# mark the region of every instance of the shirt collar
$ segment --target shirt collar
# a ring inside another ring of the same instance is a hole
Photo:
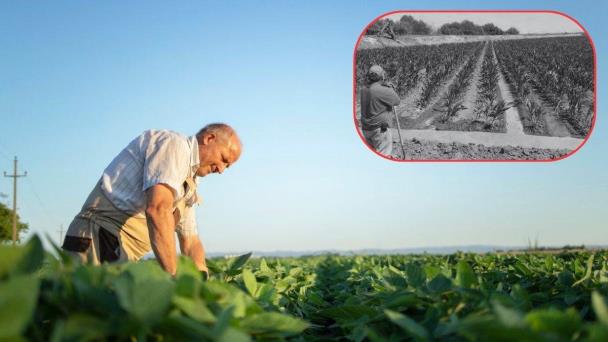
[[[188,140],[191,150],[191,158],[190,165],[192,173],[191,172],[191,177],[195,179],[196,172],[200,163],[199,155],[198,142],[196,138],[196,136],[191,136]]]

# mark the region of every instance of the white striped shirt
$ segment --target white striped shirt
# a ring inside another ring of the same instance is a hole
[[[195,136],[187,137],[178,133],[167,130],[149,130],[144,132],[129,143],[113,160],[104,171],[101,180],[101,187],[103,192],[116,207],[134,216],[145,215],[146,203],[145,190],[157,184],[167,184],[173,191],[175,200],[174,205],[186,195],[184,185],[185,179],[190,178],[196,179],[195,172],[199,164],[198,144]],[[185,212],[181,214],[181,220],[176,226],[176,231],[183,235],[197,234],[195,211],[193,207],[187,206]]]

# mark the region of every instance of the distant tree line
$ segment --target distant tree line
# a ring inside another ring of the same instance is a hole
[[[446,35],[515,35],[520,33],[516,28],[512,27],[505,31],[491,23],[483,25],[477,25],[470,21],[466,20],[459,22],[455,22],[442,25],[436,32],[428,24],[421,20],[417,20],[408,15],[404,15],[396,22],[388,18],[378,20],[368,28],[366,35],[378,35],[384,27],[389,26],[396,35],[426,35],[434,33]]]
[[[427,35],[433,32],[430,26],[421,20],[417,20],[412,17],[413,16],[403,15],[397,23],[388,18],[379,20],[370,26],[366,34],[371,35],[378,34],[381,29],[386,25],[390,25],[394,33],[398,35],[407,35],[411,34],[416,35]]]
[[[0,244],[12,240],[12,226],[13,212],[4,204],[0,202]],[[17,215],[17,237],[19,240],[19,235],[27,231],[29,225],[20,221],[19,215]]]
[[[512,27],[505,31],[504,31],[492,23],[488,23],[483,25],[477,25],[470,21],[466,20],[460,22],[456,22],[445,24],[440,27],[438,31],[439,34],[450,35],[515,35],[520,33],[516,28]]]

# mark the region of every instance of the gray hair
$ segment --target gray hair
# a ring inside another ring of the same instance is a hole
[[[203,137],[212,133],[222,141],[228,144],[232,144],[232,138],[235,137],[238,142],[238,147],[240,148],[242,144],[235,131],[232,127],[224,123],[212,123],[203,127],[196,135],[198,142],[202,141]]]

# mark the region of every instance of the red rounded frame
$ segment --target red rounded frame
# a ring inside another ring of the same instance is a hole
[[[400,162],[555,162],[566,158],[574,154],[585,145],[593,132],[597,116],[597,60],[596,49],[593,41],[587,30],[574,18],[562,12],[551,10],[396,10],[381,14],[374,19],[363,29],[356,42],[353,54],[353,120],[355,128],[360,138],[368,149],[383,158],[391,161]],[[584,32],[592,47],[594,68],[593,73],[593,84],[594,88],[593,105],[593,116],[590,131],[579,146],[567,154],[555,159],[526,160],[494,159],[434,159],[430,160],[418,159],[407,160],[394,158],[381,154],[368,144],[357,124],[356,111],[356,65],[357,49],[365,32],[369,29],[369,27],[382,18],[397,13],[550,13],[560,15],[572,21]]]

